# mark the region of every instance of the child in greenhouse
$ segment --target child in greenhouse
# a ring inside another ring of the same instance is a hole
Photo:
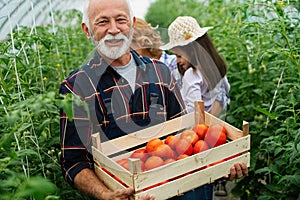
[[[193,17],[187,16],[180,16],[175,19],[168,28],[169,43],[161,47],[161,49],[172,51],[177,57],[177,62],[178,68],[182,76],[182,84],[181,93],[188,112],[194,112],[194,102],[198,100],[204,100],[205,110],[206,111],[218,117],[222,111],[225,111],[230,100],[229,97],[229,92],[230,86],[226,77],[226,65],[224,61],[218,53],[208,35],[207,31],[213,27],[207,27],[201,28],[198,23]],[[180,197],[176,197],[173,199],[192,199],[211,200],[213,197],[213,184],[208,184],[191,191]]]
[[[226,76],[227,69],[224,61],[218,53],[207,33],[207,31],[213,27],[207,27],[201,28],[195,18],[188,16],[179,16],[171,24],[168,29],[169,39],[171,41],[160,49],[172,51],[177,57],[177,62],[178,68],[182,76],[182,88],[181,90],[184,101],[187,108],[188,112],[192,112],[194,109],[194,102],[197,100],[203,100],[205,105],[205,110],[216,116],[226,109],[230,101],[229,95],[230,85]]]
[[[167,65],[171,71],[172,74],[176,81],[179,86],[181,85],[181,76],[177,68],[176,56],[168,54],[164,51],[159,48],[162,44],[161,38],[158,32],[156,32],[156,28],[152,27],[151,24],[148,23],[142,19],[136,17],[136,21],[134,27],[134,32],[131,47],[141,55],[146,56],[150,58],[154,58],[159,60]]]
[[[83,18],[82,29],[88,38],[94,43],[96,50],[92,58],[80,68],[72,72],[60,85],[60,94],[71,94],[75,97],[73,106],[74,112],[72,119],[67,114],[66,110],[61,110],[60,128],[61,164],[63,175],[69,184],[93,199],[115,200],[128,199],[134,193],[134,189],[130,187],[123,189],[110,190],[96,174],[94,170],[94,162],[91,150],[91,134],[99,132],[101,136],[101,141],[105,141],[119,137],[185,114],[185,109],[180,92],[167,66],[161,62],[153,62],[150,58],[140,56],[130,48],[135,20],[129,0],[88,0],[83,10]],[[230,178],[239,178],[248,173],[248,167],[243,163],[236,163],[230,170]],[[156,198],[147,194],[139,199],[151,200]],[[154,101],[156,106],[151,106]]]

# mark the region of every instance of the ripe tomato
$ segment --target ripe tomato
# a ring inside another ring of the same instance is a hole
[[[164,143],[168,145],[173,149],[175,149],[175,146],[177,142],[179,139],[180,138],[174,135],[170,135],[165,139]]]
[[[123,158],[123,159],[116,161],[116,162],[124,168],[128,170],[129,170],[128,159],[129,158]]]
[[[183,131],[182,132],[180,136],[181,139],[184,139],[191,143],[193,146],[199,139],[199,137],[193,130],[189,130],[187,129]]]
[[[203,140],[205,136],[208,129],[208,126],[206,124],[200,123],[201,124],[196,124],[193,128],[192,130],[200,137],[198,138]]]
[[[178,160],[183,159],[187,157],[190,157],[186,154],[182,154],[180,155],[175,159]]]
[[[164,162],[162,158],[158,156],[150,156],[145,162],[145,164],[144,162],[145,170],[150,170],[154,168],[158,167],[164,164]]]
[[[184,139],[179,139],[177,143],[176,142],[176,146],[175,149],[178,155],[183,154],[191,155],[193,152],[193,147],[191,143]]]
[[[218,124],[214,124],[214,125],[209,126],[205,137],[204,140],[209,144],[210,148],[212,148],[223,144],[226,143],[226,130],[222,125]]]
[[[141,161],[145,161],[149,156],[149,154],[148,154],[146,149],[138,149],[134,151],[130,156],[130,158],[137,158],[141,160]]]
[[[166,164],[176,161],[176,160],[172,158],[169,158],[165,160],[164,163],[165,164]]]
[[[163,160],[167,159],[168,158],[173,158],[175,157],[175,153],[174,152],[171,148],[171,147],[166,144],[162,144],[158,146],[155,150],[156,151],[151,152],[151,155],[158,156],[162,158],[163,158]]]
[[[156,150],[156,149],[159,145],[163,144],[163,141],[161,139],[157,138],[152,138],[154,139],[149,140],[146,145],[146,149],[148,153],[150,153]]]
[[[195,144],[193,148],[193,154],[197,154],[198,153],[209,149],[209,146],[207,142],[203,140],[198,140]]]

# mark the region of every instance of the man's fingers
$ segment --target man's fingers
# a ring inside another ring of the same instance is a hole
[[[248,169],[246,165],[247,164],[241,163],[237,163],[235,164],[230,169],[230,173],[229,180],[231,181],[235,179],[236,178],[240,178],[244,176],[244,175],[248,175]]]

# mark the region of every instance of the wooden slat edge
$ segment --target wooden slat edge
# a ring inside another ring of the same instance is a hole
[[[193,126],[195,124],[194,113],[195,112],[193,112],[171,120],[165,122],[145,129],[114,139],[103,143],[101,144],[103,153],[108,156],[125,150],[145,143],[149,141],[150,138],[157,137],[159,138],[174,132],[184,129],[184,128]]]
[[[97,149],[93,147],[92,146],[94,160],[96,164],[100,166],[101,167],[105,168],[120,179],[125,183],[128,185],[132,185],[132,175],[129,171],[122,167],[114,161],[103,154],[103,152],[101,152]]]
[[[139,192],[140,193],[135,194],[135,199],[138,199],[141,195],[149,194],[153,196],[158,200],[163,200],[186,192],[192,189],[208,183],[210,183],[229,174],[230,172],[230,167],[234,165],[234,163],[239,162],[244,162],[249,168],[250,164],[250,152],[247,153],[232,159],[210,167],[194,173],[190,175],[187,175],[181,178],[153,188],[148,190]]]
[[[112,190],[122,189],[126,188],[126,187],[112,177],[101,169],[99,166],[95,165],[95,172],[98,177],[99,178],[103,181],[108,188]]]

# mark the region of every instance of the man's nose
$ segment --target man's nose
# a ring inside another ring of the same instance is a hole
[[[110,23],[110,26],[108,31],[110,34],[115,35],[121,32],[116,21],[114,20],[113,19]]]

